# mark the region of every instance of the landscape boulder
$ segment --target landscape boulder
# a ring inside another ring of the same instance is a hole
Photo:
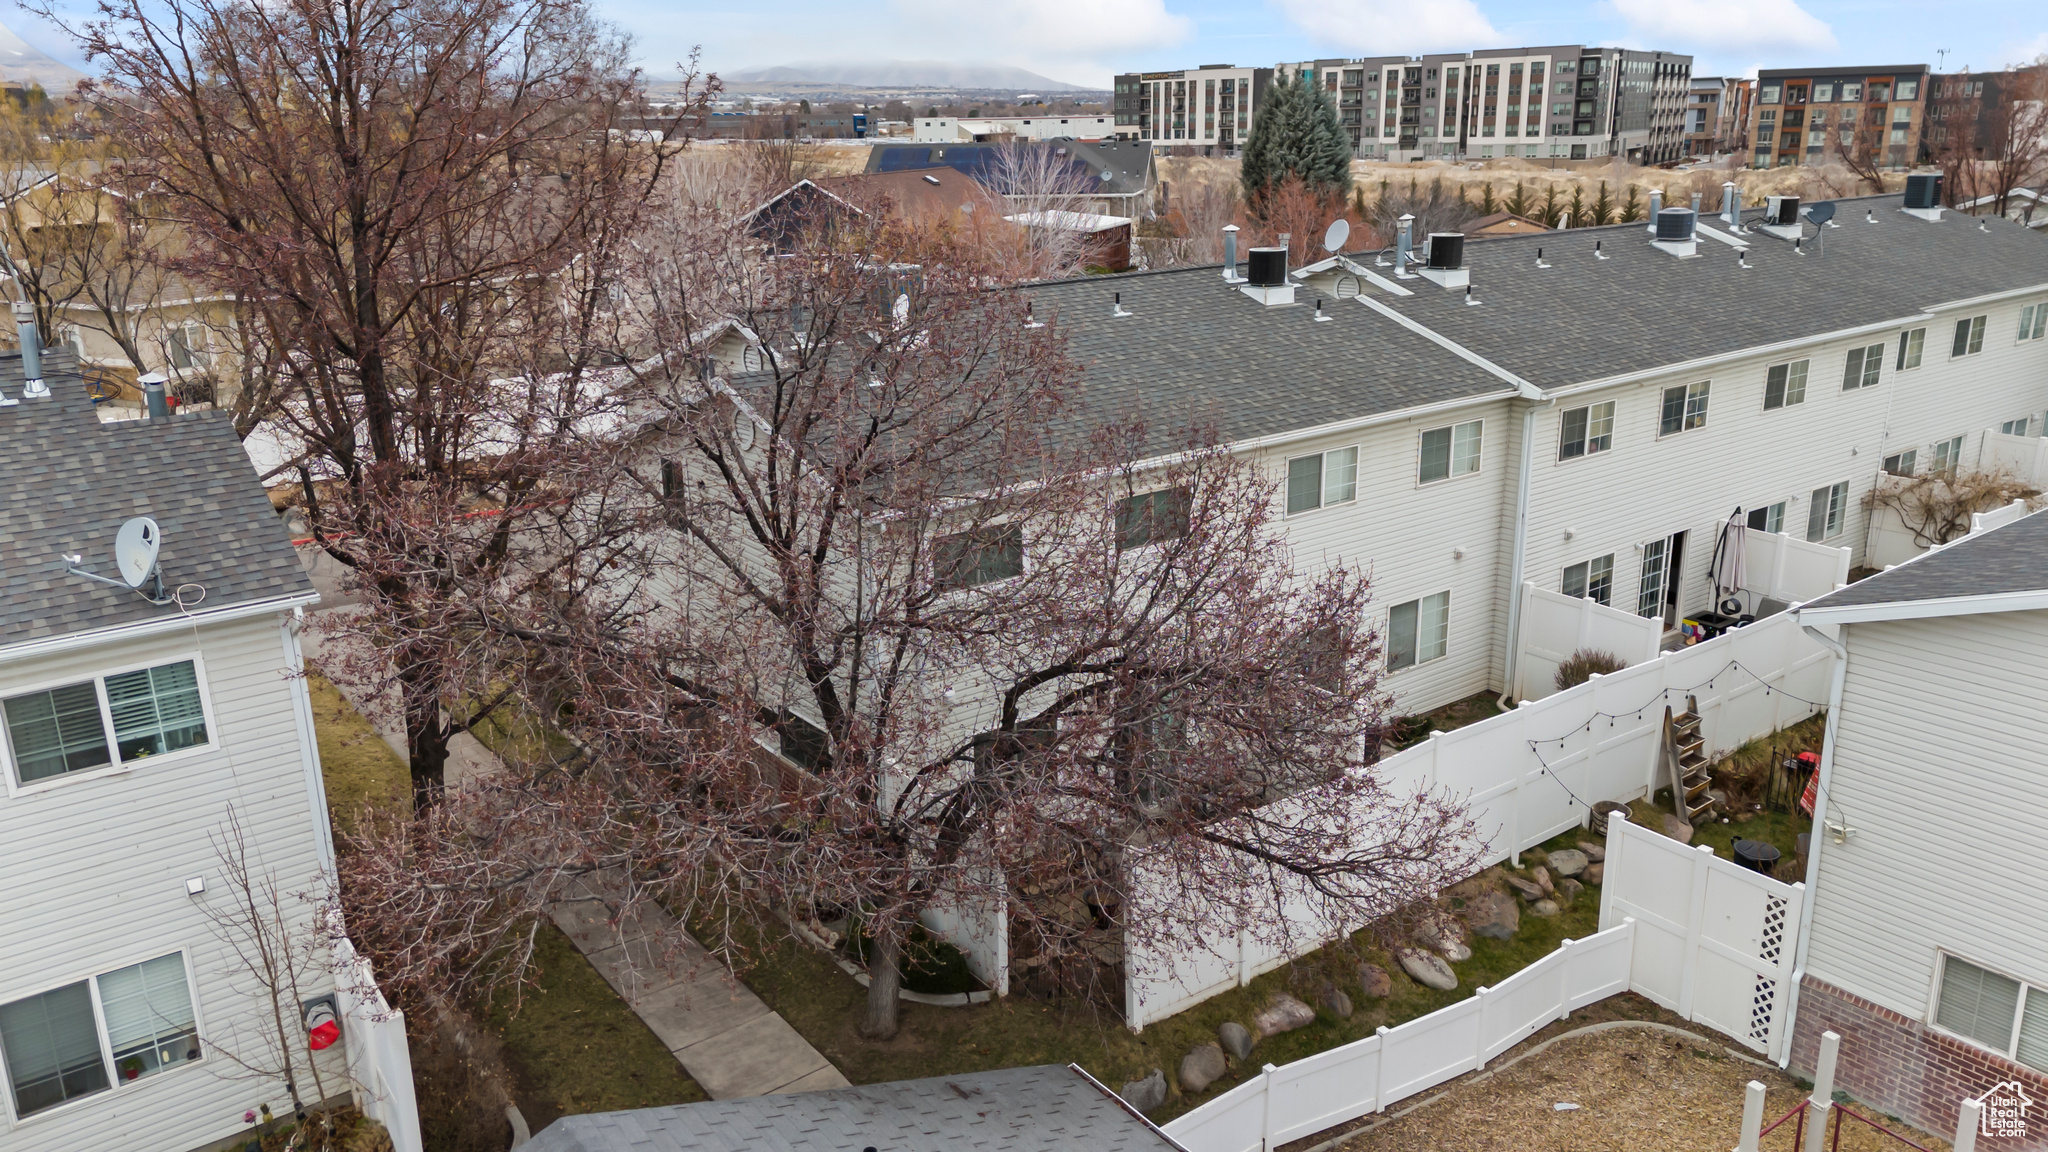
[[[1519,928],[1519,907],[1513,898],[1499,892],[1487,892],[1470,900],[1462,914],[1475,935],[1496,939],[1511,939]]]
[[[1584,885],[1575,879],[1566,878],[1558,883],[1558,901],[1567,906],[1573,904],[1584,889]]]
[[[1601,884],[1604,876],[1604,862],[1589,865],[1583,874],[1584,880],[1587,884],[1597,885]]]
[[[1690,843],[1695,833],[1694,825],[1674,814],[1662,814],[1660,829],[1664,835],[1682,843]]]
[[[1167,1086],[1163,1072],[1156,1068],[1142,1080],[1126,1083],[1118,1094],[1129,1104],[1140,1113],[1150,1113],[1163,1105],[1167,1097]]]
[[[1443,955],[1446,959],[1454,963],[1470,959],[1471,951],[1466,944],[1463,927],[1455,918],[1441,912],[1432,912],[1420,925],[1415,934],[1416,941]]]
[[[1315,1018],[1315,1011],[1305,1003],[1285,993],[1275,993],[1254,1018],[1253,1024],[1254,1030],[1260,1037],[1268,1037],[1296,1029],[1313,1022]]]
[[[1375,998],[1385,998],[1391,995],[1392,983],[1390,974],[1383,968],[1376,964],[1361,962],[1358,967],[1359,982],[1364,995]],[[1505,901],[1512,910],[1512,901]]]
[[[1554,917],[1560,913],[1559,905],[1554,901],[1547,898],[1533,903],[1530,908],[1531,914],[1540,917]]]
[[[1539,885],[1531,881],[1512,874],[1505,874],[1503,878],[1508,886],[1523,899],[1531,902],[1544,898],[1546,894],[1545,890]]]
[[[1555,891],[1554,881],[1548,869],[1539,865],[1532,870],[1532,878],[1546,895],[1553,895]]]
[[[1184,1057],[1179,1066],[1179,1084],[1184,1093],[1199,1093],[1224,1075],[1227,1067],[1222,1049],[1215,1043],[1206,1043],[1194,1047]]]
[[[1583,840],[1577,842],[1577,848],[1593,863],[1604,861],[1604,847],[1589,841]]]
[[[1321,992],[1320,1007],[1340,1019],[1347,1019],[1353,1014],[1354,1008],[1352,1001],[1346,993],[1333,985],[1326,985]]]
[[[1456,975],[1442,958],[1430,952],[1419,949],[1405,948],[1399,951],[1397,958],[1402,968],[1419,983],[1431,988],[1447,991],[1457,988],[1458,980]]]
[[[1236,1021],[1228,1021],[1219,1026],[1218,1031],[1219,1040],[1224,1051],[1228,1052],[1233,1058],[1241,1061],[1248,1058],[1254,1045],[1254,1039],[1249,1030]]]
[[[1561,878],[1569,878],[1579,876],[1590,862],[1590,858],[1584,853],[1576,850],[1560,850],[1549,855],[1548,866]]]

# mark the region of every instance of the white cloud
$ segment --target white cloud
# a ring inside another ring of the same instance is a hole
[[[956,56],[964,46],[973,45],[964,55],[980,58],[1042,59],[1049,57],[1100,59],[1121,51],[1170,47],[1186,40],[1193,28],[1189,19],[1169,12],[1160,0],[982,0],[893,0],[891,7],[906,23],[896,29],[919,40],[937,40],[949,44]]]
[[[1637,35],[1658,47],[1733,50],[1763,50],[1779,56],[1786,50],[1827,50],[1837,47],[1833,29],[1791,0],[1613,0],[1614,7]]]
[[[1473,0],[1275,0],[1290,20],[1325,46],[1367,54],[1409,54],[1489,46],[1500,42],[1500,35]]]

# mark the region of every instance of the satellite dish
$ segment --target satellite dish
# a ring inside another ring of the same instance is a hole
[[[1837,205],[1833,202],[1822,202],[1808,206],[1805,211],[1807,218],[1816,225],[1823,225],[1832,220],[1836,213]]]
[[[136,517],[125,522],[118,531],[114,545],[117,567],[122,578],[130,588],[139,588],[153,576],[156,570],[160,541],[160,528],[150,517]]]
[[[1332,222],[1327,229],[1323,241],[1323,247],[1326,252],[1333,254],[1340,252],[1348,240],[1350,231],[1349,222],[1341,218]]]

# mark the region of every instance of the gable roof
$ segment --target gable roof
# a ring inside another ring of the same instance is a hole
[[[1180,1147],[1074,1065],[1046,1065],[846,1088],[562,1117],[524,1145],[531,1152],[858,1152],[871,1147],[897,1152],[1170,1152]]]
[[[871,147],[866,172],[873,173],[922,170],[948,167],[981,180],[1006,149],[1050,149],[1064,152],[1073,164],[1094,176],[1094,195],[1128,196],[1146,193],[1151,187],[1154,169],[1151,144],[1144,141],[1082,141],[1064,138],[1039,142],[916,144],[877,144]]]
[[[1973,534],[1802,605],[1797,611],[1803,623],[1834,623],[2048,609],[2048,511],[2037,511],[2003,526]]]
[[[225,413],[195,413],[163,421],[99,422],[69,352],[53,349],[43,354],[44,375],[53,395],[0,408],[0,651],[96,630],[188,619],[176,604],[155,606],[133,591],[66,573],[65,554],[81,554],[81,568],[112,578],[116,573],[111,547],[118,527],[133,516],[154,517],[163,533],[159,561],[166,589],[188,583],[203,586],[204,600],[187,601],[191,619],[264,602],[310,602],[314,590]],[[19,354],[0,358],[0,393],[19,400],[23,381]]]

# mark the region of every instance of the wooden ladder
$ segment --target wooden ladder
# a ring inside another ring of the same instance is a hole
[[[1696,825],[1715,807],[1716,800],[1708,795],[1712,782],[1708,768],[1696,696],[1687,695],[1687,711],[1674,715],[1668,704],[1665,710],[1663,757],[1667,766],[1675,805],[1688,821]]]

